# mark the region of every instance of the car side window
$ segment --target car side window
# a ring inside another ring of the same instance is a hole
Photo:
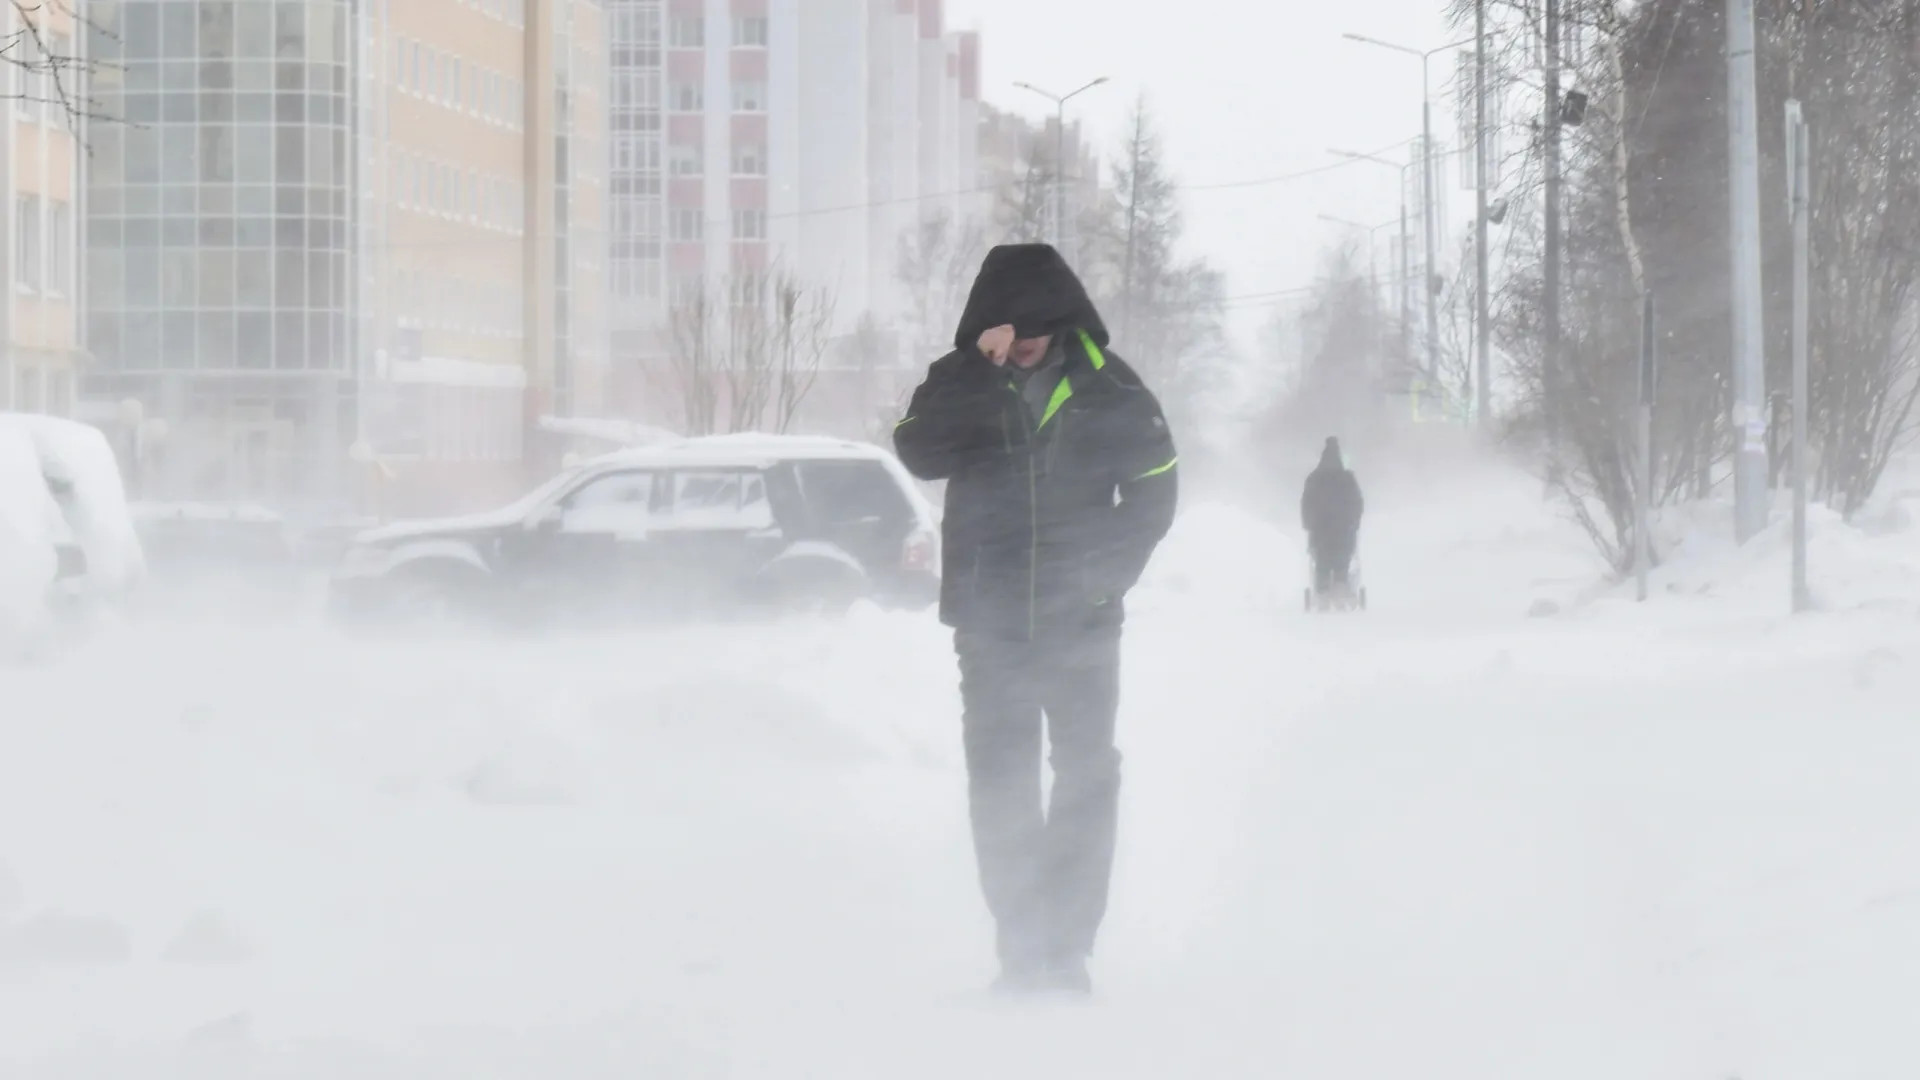
[[[913,508],[890,473],[878,461],[804,461],[797,468],[804,497],[815,522],[827,526],[867,523],[898,524],[913,521]]]
[[[715,470],[677,470],[672,477],[672,500],[658,524],[664,528],[708,530],[754,530],[770,528],[774,523],[772,508],[768,500],[764,476],[759,471]]]
[[[651,472],[619,472],[600,477],[575,490],[564,500],[561,529],[570,533],[598,533],[643,530],[653,526],[656,518],[653,509],[655,474]]]

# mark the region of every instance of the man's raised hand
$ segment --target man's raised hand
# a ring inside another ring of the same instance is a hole
[[[978,339],[978,348],[995,366],[1004,366],[1008,358],[1012,344],[1015,339],[1015,328],[1008,324],[991,328],[983,332]]]

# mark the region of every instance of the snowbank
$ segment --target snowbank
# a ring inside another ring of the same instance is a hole
[[[243,1076],[436,1080],[554,1076],[923,1078],[1434,1077],[1691,1080],[1732,1075],[1906,1080],[1920,1073],[1909,1013],[1920,974],[1919,768],[1920,620],[1883,621],[1864,639],[1809,619],[1775,634],[1670,633],[1690,606],[1721,610],[1738,589],[1633,608],[1631,618],[1524,619],[1534,581],[1593,559],[1530,481],[1489,471],[1400,483],[1383,467],[1369,490],[1371,611],[1348,619],[1262,609],[1250,596],[1296,573],[1297,532],[1220,504],[1190,504],[1141,586],[1127,638],[1120,740],[1125,759],[1120,850],[1092,1008],[996,1008],[979,996],[993,955],[970,850],[951,636],[930,617],[883,614],[576,640],[365,643],[316,632],[133,627],[106,634],[69,663],[0,677],[0,1074],[114,1080]],[[1704,539],[1691,557],[1736,581]]]
[[[1791,613],[1791,504],[1777,499],[1767,528],[1744,545],[1735,542],[1732,502],[1721,500],[1664,509],[1658,514],[1653,532],[1662,561],[1649,575],[1650,599],[1700,616],[1775,619]],[[1870,613],[1906,617],[1920,614],[1920,528],[1898,504],[1886,505],[1849,523],[1828,507],[1816,504],[1808,512],[1808,579],[1816,610],[1832,613]],[[1634,583],[1630,579],[1589,590],[1587,598],[1609,612],[1634,596]]]
[[[59,508],[46,486],[37,449],[25,432],[0,424],[0,656],[11,656],[35,635],[44,618],[48,590],[59,570],[55,541],[64,530]]]

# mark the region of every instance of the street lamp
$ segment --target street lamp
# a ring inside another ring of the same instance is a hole
[[[1411,238],[1409,234],[1405,177],[1406,170],[1413,167],[1418,162],[1401,164],[1373,154],[1334,149],[1329,152],[1337,157],[1385,166],[1399,172],[1401,261],[1400,270],[1400,315],[1403,361],[1411,363],[1411,297],[1412,293],[1411,258]]]
[[[1432,49],[1421,50],[1354,33],[1342,34],[1346,40],[1375,46],[1418,58],[1421,62],[1422,80],[1422,197],[1427,280],[1423,298],[1426,314],[1428,375],[1431,380],[1437,377],[1438,339],[1437,307],[1433,302],[1432,290],[1437,242],[1434,210],[1433,163],[1429,61],[1433,55],[1470,44],[1478,44],[1478,38],[1469,38]]]
[[[1056,160],[1055,197],[1053,238],[1054,246],[1065,254],[1066,195],[1064,113],[1067,102],[1084,92],[1108,82],[1108,77],[1101,76],[1064,95],[1057,95],[1027,82],[1015,82],[1015,86],[1035,93],[1054,102],[1056,106]]]

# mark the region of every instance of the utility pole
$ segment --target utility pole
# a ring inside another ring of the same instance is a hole
[[[1423,127],[1421,160],[1425,263],[1422,285],[1422,297],[1426,315],[1427,378],[1431,384],[1438,385],[1438,315],[1435,290],[1437,274],[1437,228],[1434,193],[1434,159],[1431,123],[1431,97],[1427,90],[1427,56],[1422,55]]]
[[[1056,144],[1052,234],[1053,245],[1065,256],[1069,254],[1065,249],[1067,241],[1067,172],[1064,115],[1067,102],[1084,92],[1109,81],[1107,77],[1101,76],[1064,95],[1057,95],[1026,82],[1016,82],[1014,86],[1034,92],[1056,104]]]
[[[1561,175],[1560,154],[1561,99],[1559,62],[1560,36],[1560,0],[1545,0],[1544,36],[1545,40],[1545,101],[1543,162],[1544,170],[1543,311],[1544,330],[1542,382],[1546,431],[1549,442],[1549,467],[1552,475],[1558,477],[1561,394],[1559,388],[1561,231],[1560,206]]]
[[[1653,404],[1656,384],[1657,344],[1654,296],[1649,292],[1643,296],[1643,327],[1635,422],[1637,449],[1634,513],[1636,598],[1643,603],[1648,598],[1648,578],[1652,557],[1650,530],[1653,457],[1651,429]]]
[[[1056,165],[1054,211],[1054,246],[1064,254],[1066,250],[1066,231],[1067,227],[1066,206],[1067,169],[1066,160],[1066,146],[1064,122],[1064,101],[1056,107]]]
[[[1735,440],[1736,539],[1742,544],[1764,529],[1768,516],[1765,435],[1763,338],[1754,0],[1730,0],[1727,15],[1728,112],[1731,172],[1730,181],[1731,230],[1733,431]]]
[[[1812,608],[1807,573],[1807,550],[1809,366],[1810,190],[1810,135],[1799,100],[1786,101],[1787,175],[1793,238],[1792,330],[1793,354],[1792,470],[1794,487],[1791,602],[1793,613],[1804,613]]]
[[[1330,151],[1334,156],[1350,160],[1370,162],[1395,170],[1399,176],[1399,306],[1401,337],[1401,363],[1408,365],[1412,364],[1413,279],[1411,275],[1411,242],[1407,170],[1416,167],[1418,162],[1402,164],[1371,154],[1335,149]],[[1377,45],[1373,40],[1352,35],[1345,35],[1351,39]],[[1386,46],[1404,52],[1396,46]]]
[[[1402,175],[1400,211],[1400,318],[1402,363],[1410,365],[1412,356],[1412,311],[1411,240],[1408,217],[1408,208],[1403,170]]]
[[[1422,139],[1417,164],[1421,168],[1425,258],[1421,295],[1426,314],[1426,377],[1430,383],[1438,383],[1438,317],[1434,284],[1437,277],[1437,223],[1433,174],[1435,159],[1432,136],[1429,61],[1434,54],[1473,43],[1470,38],[1425,51],[1354,33],[1344,33],[1344,39],[1384,48],[1417,58],[1421,61],[1422,101]]]
[[[1491,431],[1490,378],[1490,321],[1488,229],[1488,181],[1489,169],[1487,139],[1487,69],[1486,0],[1475,0],[1475,103],[1476,252],[1475,369],[1476,391],[1475,409],[1482,432]]]

